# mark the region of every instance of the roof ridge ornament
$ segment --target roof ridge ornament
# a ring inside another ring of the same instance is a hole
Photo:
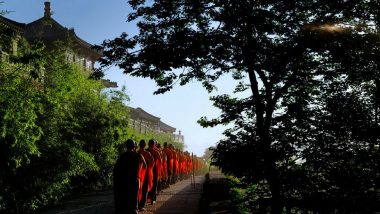
[[[51,12],[51,5],[50,0],[46,0],[44,3],[45,6],[44,11],[44,17],[47,18],[51,18],[52,13]]]

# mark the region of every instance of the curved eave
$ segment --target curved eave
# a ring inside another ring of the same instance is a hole
[[[13,29],[15,31],[19,33],[23,33],[24,29],[26,25],[27,24],[17,22],[10,19],[6,18],[2,16],[0,16],[0,23],[2,27]]]
[[[103,85],[108,88],[116,88],[118,87],[117,82],[110,81],[109,79],[101,79]]]
[[[95,61],[101,57],[102,57],[102,53],[97,51],[92,48],[94,46],[79,38],[73,31],[73,35],[72,35],[77,46],[85,52],[85,54],[91,56],[92,60],[94,60]]]
[[[73,42],[77,49],[85,55],[90,57],[94,62],[102,56],[102,53],[92,49],[93,45],[85,41],[75,34],[74,29],[69,29],[65,27],[60,24],[52,18],[48,18],[44,17],[27,24],[26,27],[25,36],[30,39],[35,39],[40,38],[40,39],[49,41],[58,40],[72,39]],[[51,26],[51,29],[44,29],[45,26]]]
[[[143,117],[156,121],[160,121],[160,118],[155,116],[151,114],[150,114],[141,108],[139,107],[135,109],[140,112]]]
[[[159,124],[160,125],[160,129],[163,131],[167,131],[173,133],[176,131],[176,128],[170,126],[165,123],[164,124],[161,120]]]

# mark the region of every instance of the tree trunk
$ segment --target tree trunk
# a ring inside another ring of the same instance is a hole
[[[269,105],[265,106],[261,96],[259,92],[258,84],[254,70],[250,68],[250,72],[248,72],[251,85],[251,89],[255,100],[254,104],[256,116],[256,120],[257,134],[260,139],[260,143],[262,146],[264,156],[265,172],[265,176],[269,184],[272,197],[272,206],[271,213],[275,214],[282,213],[283,206],[282,202],[281,191],[281,186],[279,177],[277,169],[275,162],[275,158],[271,151],[271,142],[270,133],[271,115],[271,111],[265,111],[267,107],[268,109],[273,107]],[[264,120],[264,112],[267,114]]]
[[[265,149],[264,158],[266,171],[265,174],[267,180],[270,187],[270,189],[272,197],[272,202],[271,213],[274,214],[278,214],[282,213],[283,207],[281,189],[281,184],[277,168],[275,162],[275,158],[272,153],[270,148],[271,142],[269,136],[269,134],[265,134],[267,135],[263,140],[262,144],[263,142]]]

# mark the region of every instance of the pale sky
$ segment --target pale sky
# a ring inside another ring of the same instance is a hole
[[[190,84],[186,86],[177,86],[171,91],[163,95],[152,95],[156,88],[154,82],[148,79],[134,78],[124,75],[121,71],[116,68],[111,68],[106,73],[105,78],[118,83],[119,87],[125,85],[128,93],[131,99],[129,105],[133,107],[139,107],[152,114],[161,118],[162,121],[182,132],[185,137],[186,150],[192,152],[198,156],[202,156],[206,148],[213,146],[223,137],[222,133],[225,127],[221,126],[210,128],[203,128],[196,123],[199,118],[203,116],[210,118],[216,117],[219,113],[218,109],[214,108],[209,100],[209,94],[202,88],[200,83],[196,82]],[[123,32],[133,35],[137,33],[137,29],[134,24],[125,22],[127,15],[130,10],[126,0],[111,0],[107,1],[93,0],[50,0],[53,13],[53,18],[62,25],[68,28],[74,28],[77,35],[84,40],[92,44],[99,44],[106,39],[112,39],[118,36]],[[6,17],[18,22],[25,23],[29,23],[42,17],[44,13],[44,0],[3,0],[4,4],[0,4],[0,9],[11,11]],[[218,82],[219,87],[218,94],[225,93],[231,94],[234,84],[230,78],[225,78]]]

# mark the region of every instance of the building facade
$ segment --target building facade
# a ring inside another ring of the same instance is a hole
[[[181,133],[179,130],[178,134],[175,133],[177,129],[161,121],[161,119],[147,112],[141,108],[135,108],[129,107],[130,113],[130,123],[132,128],[142,133],[156,132],[157,133],[166,133],[172,135],[173,139],[178,142],[183,143],[184,143],[184,137]]]
[[[30,45],[36,44],[38,42],[43,42],[47,51],[54,50],[56,47],[58,41],[65,45],[66,49],[66,60],[70,62],[75,63],[81,67],[82,67],[84,72],[89,75],[94,71],[94,64],[102,55],[102,53],[93,49],[91,44],[77,36],[73,28],[68,29],[60,24],[52,18],[51,5],[49,1],[45,1],[44,16],[30,23],[20,23],[0,16],[0,27],[6,32],[1,35],[5,34],[12,35],[11,41],[6,44],[0,44],[0,51],[1,57],[4,61],[11,55],[17,55],[18,51],[18,43],[21,38],[25,38]],[[101,80],[106,87],[117,87],[116,83],[109,80]]]

